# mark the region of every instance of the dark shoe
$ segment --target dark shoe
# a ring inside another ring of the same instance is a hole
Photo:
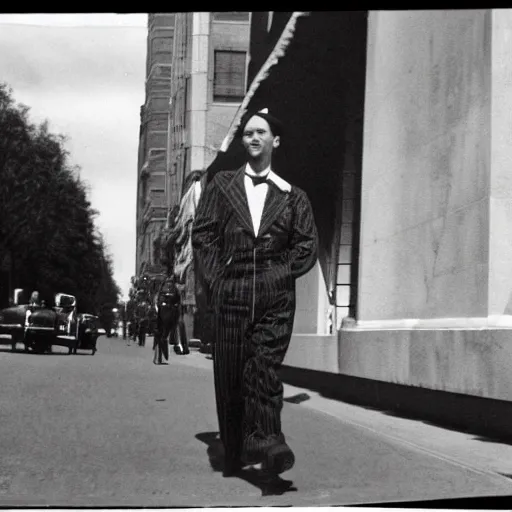
[[[263,481],[261,484],[262,492],[262,496],[270,496],[281,495],[289,491],[296,491],[297,489],[293,486],[293,482],[290,480],[281,479],[280,477],[276,477],[267,481]]]
[[[294,466],[295,460],[294,454],[290,448],[286,443],[281,443],[270,447],[267,451],[266,451],[262,467],[263,471],[269,475],[277,475],[289,470]]]

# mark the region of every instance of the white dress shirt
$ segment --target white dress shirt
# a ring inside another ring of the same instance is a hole
[[[252,169],[249,164],[246,164],[244,180],[245,188],[252,220],[254,231],[257,237],[262,215],[266,197],[268,190],[268,184],[265,183],[255,186],[251,178],[246,175],[249,175],[263,177],[268,176],[271,171],[270,167],[269,167],[260,173],[255,173]]]

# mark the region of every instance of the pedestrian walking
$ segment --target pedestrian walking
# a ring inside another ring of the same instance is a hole
[[[176,353],[176,347],[179,343],[178,333],[180,321],[181,305],[181,301],[179,291],[176,285],[174,276],[171,272],[166,278],[158,291],[156,299],[157,321],[153,347],[154,353],[153,364],[163,364],[163,358],[168,361],[169,355],[169,344],[173,345]]]
[[[317,232],[311,206],[305,192],[282,179],[272,170],[272,153],[279,147],[283,130],[281,122],[265,110],[244,115],[239,131],[246,154],[247,163],[238,170],[218,172],[209,183],[200,200],[193,229],[193,242],[198,268],[208,288],[209,300],[214,311],[215,332],[213,338],[214,381],[220,434],[225,453],[225,476],[235,475],[244,465],[260,463],[267,474],[277,476],[294,466],[295,457],[282,432],[281,415],[283,404],[283,386],[278,373],[291,339],[295,310],[295,280],[313,268],[317,258]]]
[[[145,346],[146,335],[148,330],[149,324],[149,317],[150,305],[144,293],[142,292],[138,294],[138,300],[135,307],[135,318],[134,341],[138,342],[138,346]]]

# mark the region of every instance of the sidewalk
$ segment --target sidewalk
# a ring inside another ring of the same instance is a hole
[[[512,494],[512,445],[465,433],[443,428],[418,420],[399,417],[386,412],[354,405],[323,397],[317,392],[285,384],[285,400],[297,404],[302,407],[332,416],[341,422],[362,428],[416,450],[475,472],[487,475],[501,475],[503,479],[510,482]],[[212,363],[205,354],[192,350],[189,356],[178,358],[180,364],[206,369],[212,369]]]

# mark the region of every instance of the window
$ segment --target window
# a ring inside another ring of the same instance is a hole
[[[164,189],[160,189],[153,188],[150,192],[151,197],[150,197],[152,205],[153,206],[161,206],[165,204],[165,191]]]
[[[214,12],[214,21],[228,21],[245,22],[249,22],[249,12]]]
[[[242,51],[215,51],[214,58],[214,101],[229,102],[239,102],[243,100],[245,93],[246,52]]]
[[[354,231],[357,225],[355,218],[355,211],[356,196],[359,192],[356,186],[356,177],[354,173],[345,171],[343,175],[342,190],[343,198],[342,203],[341,226],[340,241],[338,257],[337,274],[336,304],[337,328],[340,329],[343,318],[350,316],[355,318],[355,296],[357,292],[354,271],[357,271],[357,261],[354,261],[353,250],[354,252]]]

